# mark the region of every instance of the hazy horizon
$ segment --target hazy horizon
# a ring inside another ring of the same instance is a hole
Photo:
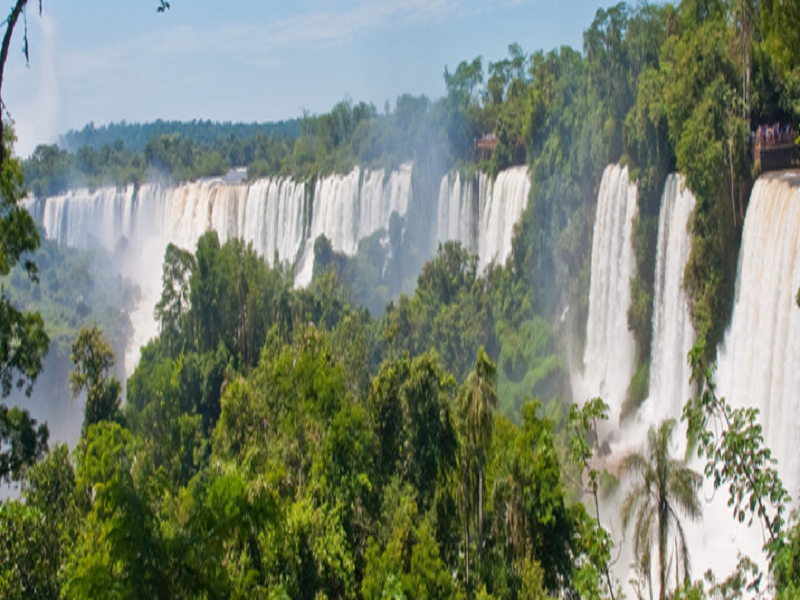
[[[373,103],[380,111],[404,92],[436,98],[444,92],[443,72],[446,66],[453,70],[460,61],[483,55],[485,65],[506,57],[508,44],[519,43],[526,52],[568,45],[581,49],[583,31],[590,25],[598,6],[589,0],[554,3],[541,0],[506,0],[486,6],[472,0],[333,0],[303,0],[283,6],[239,1],[235,9],[212,0],[174,1],[167,14],[157,14],[155,0],[113,6],[80,0],[69,7],[45,0],[41,18],[36,10],[29,11],[30,66],[24,64],[22,26],[15,31],[6,72],[4,96],[9,114],[16,121],[18,155],[28,156],[38,143],[54,143],[58,136],[92,122],[99,126],[113,122],[149,122],[157,119],[189,121],[193,119],[240,122],[269,122],[300,117],[304,111],[323,113],[344,98]]]

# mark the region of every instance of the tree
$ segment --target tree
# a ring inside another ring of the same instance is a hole
[[[196,266],[195,258],[191,253],[170,243],[167,247],[164,259],[162,279],[162,295],[154,310],[154,316],[160,322],[162,335],[166,337],[168,343],[176,341],[181,331],[181,318],[190,309],[190,290],[189,283],[192,273]],[[170,344],[170,351],[178,350]]]
[[[225,286],[228,273],[222,273],[219,267],[220,244],[217,232],[212,229],[198,239],[195,255],[196,262],[189,278],[191,307],[191,329],[194,342],[201,351],[213,350],[217,348],[220,337],[227,333],[223,325],[223,313]]]
[[[700,518],[702,509],[697,494],[703,478],[680,461],[670,458],[669,447],[676,425],[675,419],[662,421],[657,431],[653,426],[649,429],[646,455],[636,451],[623,458],[619,472],[637,477],[635,483],[626,495],[621,508],[621,515],[624,530],[634,518],[634,553],[640,559],[637,568],[645,574],[650,582],[651,548],[655,543],[658,547],[660,599],[664,600],[667,596],[668,545],[671,530],[675,530],[677,540],[676,575],[682,566],[685,582],[690,578],[690,560],[685,534],[678,515],[679,509],[693,520]]]
[[[34,251],[39,245],[39,235],[34,220],[22,205],[22,200],[26,195],[23,172],[19,160],[11,154],[14,137],[13,131],[9,127],[4,132],[5,137],[0,145],[0,199],[0,278],[7,276],[21,260],[31,281],[38,281],[38,270],[33,261],[24,257]],[[48,352],[49,344],[42,319],[38,313],[19,310],[6,296],[3,286],[0,286],[0,399],[8,396],[14,386],[30,395],[34,383],[42,368],[44,358]]]
[[[537,415],[542,409],[540,401],[534,400],[523,404],[521,424],[518,428],[502,415],[495,418],[491,463],[488,471],[493,481],[491,505],[493,509],[492,539],[487,542],[503,549],[501,563],[524,567],[526,560],[533,560],[539,563],[543,571],[543,583],[548,592],[558,596],[567,596],[566,591],[571,589],[576,558],[580,554],[578,528],[585,511],[581,503],[567,508],[558,451],[555,446],[552,421]]]
[[[428,509],[435,499],[437,482],[456,466],[457,440],[450,403],[450,394],[454,384],[452,376],[443,369],[437,355],[433,352],[421,355],[412,361],[402,388],[404,430],[402,456],[405,477],[412,482],[418,491],[418,500],[421,508]]]
[[[597,428],[598,422],[608,420],[608,413],[609,407],[598,397],[587,401],[580,410],[576,404],[571,405],[568,421],[573,433],[570,438],[570,457],[579,469],[580,484],[582,488],[582,493],[590,493],[594,500],[597,529],[596,534],[591,536],[596,543],[596,561],[598,568],[598,577],[601,572],[605,577],[609,595],[611,600],[615,599],[614,590],[615,586],[610,573],[609,564],[610,551],[613,544],[600,522],[601,517],[599,495],[600,474],[590,466],[594,455],[594,450],[597,445]],[[587,487],[583,487],[583,477],[585,471],[588,476]]]
[[[42,458],[47,451],[49,433],[46,423],[38,426],[36,420],[31,418],[29,412],[16,407],[9,408],[0,403],[0,449],[0,480],[13,481],[19,481],[24,478],[28,468]]]
[[[27,486],[24,492],[25,504],[32,514],[40,517],[43,530],[35,533],[35,537],[31,540],[40,545],[42,552],[37,555],[35,545],[22,543],[28,557],[34,559],[34,585],[47,592],[44,597],[55,598],[60,596],[59,571],[78,533],[79,519],[79,512],[76,500],[75,474],[66,445],[57,445],[40,461],[27,472]],[[29,588],[30,583],[26,581],[26,597],[34,597]]]
[[[71,359],[75,368],[69,373],[70,386],[73,399],[85,391],[87,395],[83,428],[82,433],[86,434],[90,426],[105,421],[112,421],[120,418],[120,402],[121,386],[118,380],[110,373],[115,363],[114,349],[103,339],[101,330],[95,325],[90,328],[82,327],[76,340],[72,345]]]
[[[153,506],[155,498],[164,497],[165,491],[159,477],[153,475],[145,460],[136,461],[136,439],[117,423],[103,422],[89,426],[78,454],[77,484],[79,489],[89,491],[90,509],[75,542],[75,548],[63,565],[65,580],[62,597],[71,598],[106,597],[133,598],[169,598],[178,596],[173,589],[178,569],[167,560],[162,535]]]
[[[53,537],[49,534],[52,529],[43,512],[37,508],[17,501],[8,501],[0,504],[0,584],[0,596],[9,600],[19,600],[28,599],[35,600],[58,597],[57,575],[58,563],[58,554],[54,554],[52,546]]]
[[[469,480],[469,473],[473,458],[476,463],[478,477],[477,484],[477,506],[479,555],[483,540],[484,474],[486,451],[491,443],[493,423],[493,411],[497,409],[498,402],[496,386],[497,374],[494,364],[481,346],[478,351],[475,368],[469,375],[459,391],[458,404],[461,419],[464,426],[465,442],[464,460],[466,484]],[[465,510],[465,516],[467,544],[469,535],[468,515]],[[470,486],[466,486],[465,493],[472,496]],[[467,500],[465,507],[470,506]]]

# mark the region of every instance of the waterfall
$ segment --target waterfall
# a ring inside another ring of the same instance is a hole
[[[526,206],[531,187],[526,167],[513,167],[500,172],[493,183],[486,173],[476,173],[474,177],[463,180],[459,173],[447,174],[442,180],[439,191],[437,223],[437,243],[452,240],[459,241],[470,251],[478,254],[481,270],[493,261],[503,264],[510,253],[514,226],[519,220]]]
[[[390,216],[394,212],[404,216],[409,205],[411,192],[411,164],[405,164],[397,171],[393,171],[387,178],[383,170],[366,171],[362,174],[358,167],[347,175],[334,175],[317,181],[314,190],[309,232],[302,255],[298,259],[295,275],[296,284],[303,286],[310,284],[313,274],[313,243],[322,234],[331,240],[332,248],[336,251],[351,255],[356,253],[360,241],[381,228],[388,230]]]
[[[92,238],[112,252],[124,237],[132,249],[120,268],[140,285],[143,298],[131,316],[134,329],[133,339],[125,358],[126,370],[131,371],[136,363],[140,346],[158,333],[152,311],[161,294],[161,264],[168,243],[193,251],[198,239],[208,231],[215,229],[222,243],[235,237],[252,244],[256,252],[271,264],[275,259],[295,266],[295,285],[304,286],[310,283],[313,270],[313,242],[320,234],[328,237],[336,251],[351,255],[357,251],[360,240],[383,228],[387,229],[392,212],[405,215],[409,205],[411,192],[411,164],[405,164],[387,175],[383,170],[354,170],[348,174],[323,177],[317,180],[309,198],[306,184],[289,178],[271,178],[248,183],[229,183],[219,178],[172,186],[146,184],[137,189],[132,186],[123,188],[80,189],[32,203],[30,212],[41,215],[47,236],[69,246],[86,246]]]
[[[795,445],[800,437],[800,393],[800,309],[795,302],[800,280],[800,176],[788,174],[761,176],[755,184],[744,225],[739,261],[732,321],[719,350],[717,380],[720,393],[735,407],[752,406],[759,408],[765,443],[769,446],[778,462],[781,475],[788,490],[795,493],[800,480],[800,460]]]
[[[637,188],[629,182],[628,168],[612,165],[605,169],[601,182],[593,235],[591,280],[583,374],[574,378],[573,387],[576,400],[582,402],[599,394],[609,406],[612,423],[618,419],[635,367],[635,341],[628,327],[627,313],[630,303],[630,281],[635,271],[635,262],[631,240],[632,222],[637,212]]]
[[[739,260],[732,321],[718,350],[716,379],[718,395],[723,396],[735,407],[755,407],[760,410],[759,421],[763,428],[764,442],[772,451],[785,487],[794,496],[800,481],[800,462],[794,445],[800,434],[800,423],[797,418],[800,407],[800,311],[795,302],[800,280],[800,176],[785,173],[762,176],[754,185],[744,225]],[[680,418],[680,406],[689,396],[686,354],[694,338],[682,294],[671,280],[669,263],[673,258],[680,262],[674,266],[682,273],[689,247],[684,238],[671,247],[673,235],[670,231],[666,252],[667,269],[657,268],[650,397],[660,406],[640,428],[666,417]],[[695,574],[711,568],[720,579],[734,570],[739,553],[749,556],[765,571],[766,563],[762,550],[763,532],[757,521],[750,527],[737,523],[728,504],[729,492],[724,486],[714,494],[711,482],[706,480],[702,494],[706,501],[702,521],[685,527],[688,542],[693,551],[693,565]],[[686,237],[682,224],[690,213],[694,201],[688,192],[680,193],[671,177],[667,182],[661,214],[658,261],[662,256],[661,231],[664,227],[665,209],[669,194],[676,196],[669,229],[679,229],[675,238]],[[694,458],[691,466],[699,472],[705,466],[704,462]],[[665,294],[659,295],[659,284],[663,279]],[[660,333],[657,319],[664,314]]]
[[[800,311],[795,302],[800,280],[800,176],[788,174],[761,176],[753,189],[743,231],[731,324],[719,349],[716,374],[717,392],[735,407],[758,407],[766,445],[771,449],[786,488],[791,492],[800,484],[800,461],[793,445],[799,436],[800,384]],[[640,413],[633,437],[643,438],[646,428],[666,418],[680,419],[681,407],[693,393],[688,383],[691,372],[685,357],[695,339],[681,282],[691,243],[685,225],[696,201],[688,190],[681,192],[681,178],[673,175],[667,180],[660,214],[651,363],[650,399]],[[705,500],[702,522],[685,524],[685,532],[691,549],[695,574],[711,568],[720,579],[734,570],[740,552],[756,561],[762,570],[767,569],[762,549],[763,533],[757,522],[750,527],[737,523],[728,504],[729,493],[725,487],[714,493],[712,483],[706,479],[701,496]],[[701,473],[705,462],[693,457],[691,467]],[[683,438],[677,442],[676,454],[686,448]]]
[[[479,174],[474,178],[468,178],[463,184],[459,173],[445,175],[441,182],[439,194],[437,226],[437,242],[458,241],[472,252],[477,251],[475,241],[477,230],[475,217],[479,214],[477,200],[474,191],[475,178],[482,183],[488,178],[483,174]]]
[[[673,173],[667,178],[660,207],[656,261],[649,396],[645,409],[651,415],[646,419],[653,424],[665,418],[681,419],[682,407],[693,392],[690,384],[691,372],[687,357],[695,341],[695,335],[683,286],[684,271],[691,249],[691,239],[688,229],[688,222],[697,201],[689,189],[684,187],[683,177]]]
[[[632,451],[644,449],[649,426],[657,427],[665,417],[680,420],[683,406],[692,393],[687,355],[695,340],[686,296],[683,290],[683,275],[691,248],[691,237],[687,227],[696,201],[691,191],[683,188],[683,177],[674,173],[666,179],[660,209],[656,260],[649,398],[634,419],[612,434],[613,450],[603,465],[615,470],[621,458]],[[584,381],[585,399],[599,391],[611,408],[612,424],[618,414],[618,399],[623,397],[634,366],[633,341],[627,330],[626,314],[629,303],[629,281],[632,270],[629,223],[635,212],[636,189],[628,184],[625,169],[610,166],[604,174],[594,231],[590,301]],[[721,580],[734,570],[740,551],[764,567],[761,531],[757,525],[750,528],[736,522],[727,504],[728,496],[726,488],[714,493],[712,482],[706,479],[700,494],[703,505],[703,518],[696,522],[683,518],[683,526],[691,554],[694,575],[711,568]],[[632,541],[628,538],[618,540],[621,555],[614,569],[616,577],[623,583],[636,576],[628,567],[632,559]],[[622,532],[618,507],[626,491],[627,482],[623,481],[623,488],[604,504],[603,510],[612,530]],[[680,457],[686,452],[685,425],[681,424],[670,449],[673,456]],[[755,204],[760,182],[756,187],[745,227],[745,239],[761,211]],[[800,195],[795,195],[792,225],[784,224],[787,229],[800,230]],[[758,253],[764,250],[767,238],[774,241],[778,232],[772,230],[767,236],[750,242]],[[757,281],[747,284],[754,299],[771,284]],[[745,375],[750,372],[749,356],[734,368],[734,372]],[[688,465],[701,474],[705,463],[693,456]],[[752,336],[764,334],[749,331],[742,337],[751,349]],[[800,283],[800,273],[795,272],[793,279],[795,290]],[[797,253],[797,236],[795,232],[792,249]],[[724,369],[720,368],[720,386],[722,390]],[[790,290],[787,308],[792,305],[793,294]],[[774,216],[776,225],[783,218],[779,214]],[[743,402],[747,402],[748,392],[744,392]],[[739,285],[743,280],[741,267]]]

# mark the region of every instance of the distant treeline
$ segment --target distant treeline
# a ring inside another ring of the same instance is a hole
[[[182,123],[158,121],[149,125],[113,125],[99,129],[90,124],[80,132],[69,132],[62,141],[62,147],[55,145],[39,146],[24,163],[26,183],[33,195],[38,197],[62,193],[71,187],[136,184],[149,180],[166,177],[174,181],[184,181],[223,174],[232,167],[247,167],[249,178],[289,175],[305,179],[321,174],[348,171],[358,165],[392,168],[423,153],[425,161],[433,148],[447,147],[442,126],[448,122],[447,112],[440,110],[428,98],[404,95],[399,98],[394,112],[379,115],[374,105],[346,100],[339,103],[327,114],[307,115],[301,120],[267,126],[218,124],[203,122]]]
[[[61,137],[58,146],[75,153],[79,148],[88,147],[97,151],[120,140],[125,147],[135,153],[142,153],[153,138],[177,134],[196,143],[212,147],[220,141],[235,138],[243,141],[255,139],[259,135],[268,138],[272,136],[285,139],[297,137],[299,119],[292,119],[275,122],[254,123],[213,122],[209,120],[169,121],[159,119],[151,123],[129,123],[125,121],[98,126],[91,122],[80,130],[71,130]]]
[[[393,168],[409,159],[442,174],[448,168],[470,166],[477,162],[476,143],[483,135],[498,130],[496,152],[482,167],[494,174],[511,164],[524,164],[527,158],[523,134],[524,98],[518,93],[525,85],[523,74],[526,58],[518,46],[512,45],[512,58],[489,66],[490,76],[485,87],[482,58],[460,63],[454,72],[445,71],[446,94],[434,101],[424,96],[403,95],[397,98],[394,109],[379,113],[373,104],[346,99],[336,104],[328,113],[267,125],[220,124],[198,121],[186,123],[158,121],[141,125],[118,124],[97,128],[91,123],[80,132],[71,131],[62,138],[60,146],[40,146],[25,163],[26,182],[34,195],[53,195],[75,186],[125,185],[165,175],[176,182],[223,174],[230,167],[247,167],[250,178],[280,175],[305,179],[322,174],[350,171],[354,166]]]

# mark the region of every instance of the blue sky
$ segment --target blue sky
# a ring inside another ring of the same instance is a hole
[[[292,2],[229,0],[171,0],[171,10],[162,15],[156,13],[157,0],[43,0],[43,15],[29,11],[30,65],[26,67],[22,53],[22,22],[15,33],[3,88],[8,110],[17,123],[18,153],[25,156],[39,143],[55,141],[60,133],[93,122],[207,119],[225,121],[268,121],[301,116],[303,110],[323,113],[344,97],[375,103],[379,110],[405,92],[436,98],[444,93],[443,73],[446,65],[452,69],[462,60],[483,56],[484,64],[505,57],[509,43],[518,42],[526,52],[566,45],[581,48],[583,30],[589,26],[599,5],[598,0],[497,0],[297,0]]]

